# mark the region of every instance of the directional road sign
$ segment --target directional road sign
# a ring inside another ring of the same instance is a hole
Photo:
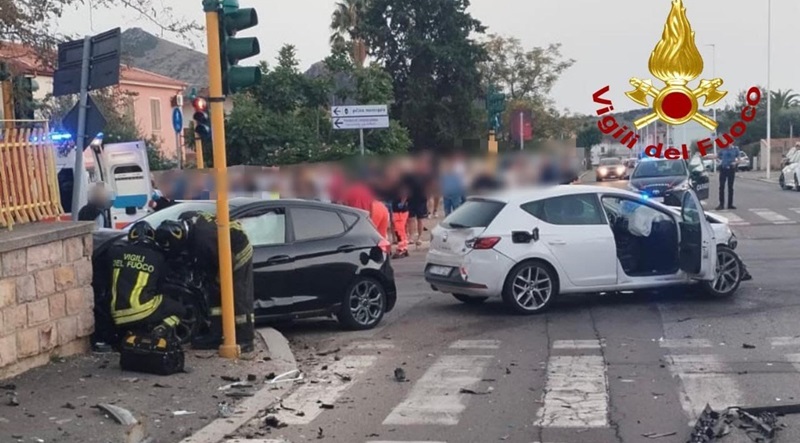
[[[183,128],[183,114],[181,109],[176,107],[177,108],[173,108],[173,112],[172,117],[173,128],[176,133],[180,133]]]
[[[389,128],[389,120],[388,116],[369,116],[367,117],[358,117],[336,118],[332,118],[333,129],[342,130],[365,129],[374,129]]]
[[[335,106],[331,108],[331,116],[335,118],[364,117],[379,117],[388,116],[388,105],[358,105],[356,106]]]

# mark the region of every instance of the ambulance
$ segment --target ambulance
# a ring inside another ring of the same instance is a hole
[[[152,212],[149,205],[153,194],[146,145],[144,141],[104,144],[100,133],[84,151],[84,163],[86,172],[82,178],[84,183],[83,187],[85,191],[81,197],[79,208],[86,204],[89,187],[102,182],[112,193],[113,202],[109,212],[110,228],[122,229]],[[62,202],[66,213],[72,210],[67,203],[72,200],[68,192],[64,192],[65,185],[70,188],[73,183],[64,183],[72,180],[73,176],[75,150],[59,151],[57,158],[57,171],[62,192]]]

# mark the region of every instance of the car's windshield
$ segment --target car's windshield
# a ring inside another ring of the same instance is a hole
[[[603,159],[600,161],[600,165],[603,166],[610,166],[623,164],[619,158],[609,158],[607,159]]]
[[[632,178],[666,177],[671,176],[681,176],[687,174],[686,166],[684,161],[676,160],[656,160],[652,161],[646,161],[639,164],[634,172]]]
[[[214,213],[216,212],[216,206],[214,202],[204,201],[193,201],[191,202],[185,202],[174,205],[157,212],[151,214],[144,218],[143,220],[148,222],[153,228],[157,228],[161,223],[167,220],[177,220],[182,213],[189,211],[200,211]]]

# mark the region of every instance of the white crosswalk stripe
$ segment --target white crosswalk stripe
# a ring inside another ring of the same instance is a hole
[[[542,407],[537,412],[538,421],[534,424],[543,427],[576,428],[608,427],[609,423],[608,417],[609,401],[605,362],[602,356],[592,355],[581,355],[577,356],[551,356],[547,365],[547,377],[545,395]]]
[[[395,349],[396,345],[387,340],[378,340],[374,341],[358,341],[351,343],[347,346],[347,349],[362,350],[382,350]]]
[[[555,340],[553,343],[553,349],[601,349],[605,344],[604,340],[596,339],[592,339],[588,340]]]
[[[772,347],[781,347],[796,346],[800,346],[800,337],[773,337],[769,339]]]
[[[731,212],[720,212],[719,214],[727,219],[728,219],[730,226],[745,226],[751,224],[743,219],[743,218],[736,214]]]
[[[773,224],[796,224],[797,222],[792,220],[787,217],[769,209],[750,209],[751,212]]]
[[[714,347],[710,340],[704,339],[663,339],[659,341],[659,346],[663,348],[671,349],[688,348],[707,348]]]
[[[353,384],[357,377],[366,372],[377,360],[377,356],[345,356],[330,365],[326,373],[335,375],[324,382],[303,384],[295,391],[282,401],[282,405],[289,409],[281,410],[276,414],[278,419],[288,424],[309,424],[322,413],[321,404],[334,404],[339,397]],[[349,381],[342,376],[349,376]]]
[[[414,385],[410,393],[405,400],[391,411],[384,421],[383,425],[454,425],[458,424],[460,414],[466,409],[469,396],[459,392],[463,389],[475,388],[480,381],[482,376],[494,357],[487,355],[447,355],[439,358]]]
[[[732,405],[741,404],[743,396],[734,377],[726,373],[727,365],[716,355],[672,355],[667,359],[671,362],[670,371],[680,379],[682,384],[682,393],[679,397],[684,411],[690,419],[695,420],[707,404],[716,410],[720,410]]]
[[[458,340],[449,346],[450,349],[498,349],[500,344],[500,340]]]

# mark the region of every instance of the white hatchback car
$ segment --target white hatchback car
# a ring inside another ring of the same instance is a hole
[[[451,294],[465,303],[479,303],[490,297],[500,297],[516,312],[526,314],[541,312],[560,294],[623,291],[700,283],[709,294],[721,297],[732,295],[749,275],[732,247],[730,230],[719,216],[707,216],[693,191],[684,192],[680,211],[650,200],[628,191],[604,187],[571,185],[527,190],[518,190],[487,197],[472,197],[432,230],[432,240],[425,267],[425,279],[436,290]],[[715,219],[725,226],[714,229],[711,222]]]

